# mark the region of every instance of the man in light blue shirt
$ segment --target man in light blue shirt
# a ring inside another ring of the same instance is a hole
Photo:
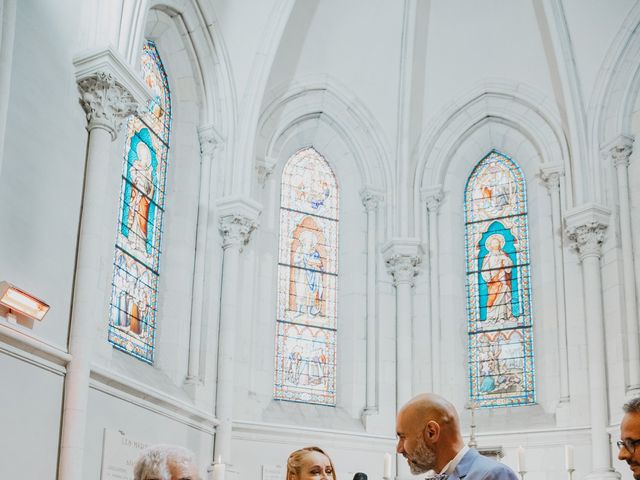
[[[412,473],[416,475],[432,470],[439,473],[436,478],[452,480],[518,480],[516,474],[507,466],[483,456],[474,449],[465,446],[460,430],[459,418],[454,406],[441,396],[434,394],[421,394],[412,399],[399,410],[396,421],[396,427],[398,438],[397,451],[406,458]]]

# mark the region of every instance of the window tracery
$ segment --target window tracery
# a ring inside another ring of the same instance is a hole
[[[521,170],[513,160],[500,152],[493,150],[478,163],[469,178],[465,192],[465,223],[470,392],[471,401],[480,407],[494,407],[530,404],[535,402],[530,276],[527,212],[526,185]]]
[[[171,97],[166,73],[155,43],[148,40],[144,44],[141,59],[141,69],[144,81],[153,95],[144,114],[131,116],[128,122],[124,153],[117,235],[116,239],[108,335],[108,339],[115,347],[149,363],[153,363],[157,310],[158,285],[165,193],[165,184],[171,120]]]
[[[336,405],[336,356],[339,199],[336,178],[326,160],[314,149],[310,147],[299,151],[289,159],[283,170],[281,188],[277,315],[276,358],[274,395],[276,399],[326,405]]]

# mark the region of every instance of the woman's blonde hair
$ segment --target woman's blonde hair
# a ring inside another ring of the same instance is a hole
[[[300,473],[303,458],[310,452],[317,452],[323,454],[328,459],[331,466],[333,480],[337,479],[334,466],[329,456],[320,448],[316,446],[310,446],[295,451],[290,454],[287,461],[287,469],[286,480],[292,480],[292,475],[299,475]]]

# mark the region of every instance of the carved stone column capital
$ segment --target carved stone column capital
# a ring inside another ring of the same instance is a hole
[[[241,248],[248,242],[251,234],[258,226],[258,219],[261,208],[260,204],[249,198],[243,197],[227,197],[222,199],[218,202],[219,228],[220,233],[223,239],[223,249],[234,246]]]
[[[86,128],[90,131],[96,128],[101,128],[106,130],[111,134],[112,140],[115,140],[123,122],[132,114],[137,112],[139,106],[134,97],[123,85],[116,81],[113,75],[102,71],[97,72],[78,81],[78,86],[80,94],[80,102],[86,114],[88,124]]]
[[[567,236],[572,243],[571,248],[579,255],[581,260],[587,257],[595,256],[599,258],[602,254],[601,247],[604,241],[607,226],[597,222],[593,222],[588,224],[571,227],[567,230]]]
[[[548,191],[550,193],[558,191],[560,190],[561,177],[564,176],[564,172],[561,166],[557,165],[552,165],[550,166],[546,166],[541,168],[538,175],[539,179],[542,184]]]
[[[360,197],[363,204],[367,212],[374,211],[377,209],[383,198],[383,196],[371,189],[367,188],[363,188],[360,192]]]
[[[236,247],[241,248],[248,243],[251,233],[259,226],[255,220],[240,214],[230,214],[219,218],[219,231],[223,238],[223,249],[227,249],[229,247]]]
[[[570,248],[579,255],[580,261],[584,261],[586,258],[593,257],[601,258],[603,245],[609,221],[610,212],[606,208],[591,204],[573,210],[567,213],[565,218],[566,226],[566,234],[571,243]]]
[[[608,152],[616,168],[620,166],[625,167],[629,167],[630,159],[633,149],[634,138],[626,135],[621,135],[608,146]]]
[[[278,160],[267,155],[264,156],[257,156],[256,158],[255,169],[259,185],[264,188],[268,179],[271,175],[275,169]]]
[[[221,137],[212,125],[198,128],[198,134],[200,149],[201,157],[204,159],[212,159],[215,151],[221,143]]]
[[[389,272],[393,276],[395,286],[405,284],[414,285],[414,278],[418,275],[421,262],[421,256],[408,256],[395,254],[385,259],[385,264]]]
[[[426,205],[428,213],[437,213],[442,202],[444,198],[444,193],[440,186],[432,187],[422,190],[422,198]]]
[[[395,287],[404,284],[414,285],[414,278],[420,273],[420,265],[422,261],[423,250],[419,240],[414,238],[396,238],[391,240],[381,248],[388,272],[393,276]]]
[[[267,180],[274,170],[274,165],[268,165],[265,163],[258,163],[255,168],[259,184],[263,187],[265,186]]]

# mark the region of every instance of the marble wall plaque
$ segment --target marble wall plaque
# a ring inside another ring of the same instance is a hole
[[[101,480],[133,480],[133,466],[141,451],[149,446],[149,443],[130,437],[124,432],[120,430],[113,430],[105,428],[104,433]]]
[[[282,480],[285,475],[285,470],[282,466],[278,465],[262,465],[262,480]]]

